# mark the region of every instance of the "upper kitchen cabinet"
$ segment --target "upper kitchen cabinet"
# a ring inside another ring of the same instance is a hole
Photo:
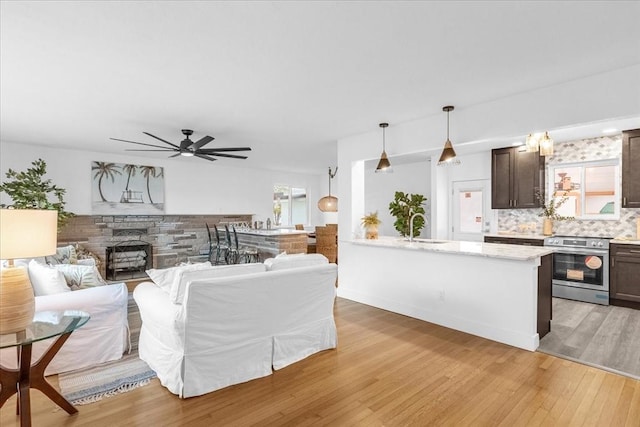
[[[541,206],[536,193],[544,194],[545,179],[544,174],[544,157],[539,156],[539,152],[528,152],[520,147],[509,147],[492,150],[492,209],[527,208],[536,208]]]
[[[622,152],[622,208],[640,208],[640,129],[623,131]]]

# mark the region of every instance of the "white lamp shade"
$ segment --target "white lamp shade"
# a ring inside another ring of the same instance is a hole
[[[54,210],[32,210],[10,209],[0,209],[0,259],[32,258],[42,256],[51,255],[56,252],[57,238],[57,224],[58,212]]]

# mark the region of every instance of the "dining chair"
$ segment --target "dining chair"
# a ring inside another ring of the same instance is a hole
[[[327,257],[330,263],[337,263],[337,254],[338,250],[337,237],[337,227],[329,226],[324,227],[320,226],[316,226],[316,252],[321,254]]]

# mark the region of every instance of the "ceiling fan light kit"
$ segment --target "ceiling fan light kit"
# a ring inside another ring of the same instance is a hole
[[[251,147],[232,147],[210,148],[201,148],[216,138],[209,136],[205,136],[194,142],[189,137],[193,134],[193,130],[187,129],[182,129],[182,134],[186,137],[180,142],[180,146],[158,137],[147,132],[142,132],[149,136],[166,144],[166,146],[144,143],[114,138],[109,138],[112,140],[151,147],[155,149],[128,149],[124,151],[159,152],[171,152],[176,153],[170,156],[170,158],[179,156],[190,157],[198,157],[210,161],[218,160],[214,157],[221,157],[237,159],[247,159],[247,156],[228,154],[224,153],[239,151],[251,151]]]

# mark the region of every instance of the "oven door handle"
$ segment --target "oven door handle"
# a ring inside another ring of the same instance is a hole
[[[554,253],[585,255],[606,256],[609,252],[606,250],[591,249],[573,248],[553,248]]]

